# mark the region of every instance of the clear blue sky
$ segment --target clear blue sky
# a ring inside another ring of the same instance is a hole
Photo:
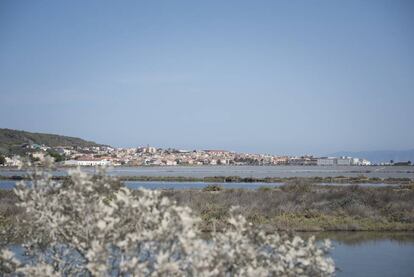
[[[327,153],[343,150],[414,149],[414,1],[290,1],[25,1],[4,1],[0,1],[0,127],[76,136],[116,146],[136,146],[146,144],[192,149],[208,148],[280,154]]]

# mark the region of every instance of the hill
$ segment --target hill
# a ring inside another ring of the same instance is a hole
[[[348,156],[368,159],[369,160],[375,163],[388,162],[392,160],[395,162],[402,162],[409,161],[414,162],[414,149],[409,150],[402,150],[398,151],[394,150],[369,151],[351,152],[344,151],[331,154],[328,156],[337,156],[335,157],[344,156]]]
[[[8,129],[4,129],[0,128],[0,153],[7,154],[21,154],[25,152],[21,145],[28,144],[37,144],[41,145],[43,144],[50,147],[63,146],[81,147],[104,146],[93,142],[74,137],[63,136],[54,134],[35,133],[24,131]]]

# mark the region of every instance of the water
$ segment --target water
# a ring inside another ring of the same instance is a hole
[[[125,184],[128,188],[133,189],[137,189],[141,187],[148,189],[201,189],[207,186],[212,184],[212,183],[200,182],[148,182],[126,181]],[[283,185],[283,183],[214,183],[228,189],[257,189],[264,186],[269,187],[274,187]]]
[[[330,255],[333,259],[337,268],[336,275],[340,277],[350,276],[357,277],[362,276],[366,277],[375,276],[381,277],[398,276],[414,276],[414,232],[322,232],[318,233],[306,232],[299,232],[298,235],[304,238],[316,236],[316,240],[331,239],[333,247],[330,252]]]
[[[405,277],[414,276],[414,233],[391,233],[351,232],[326,232],[328,233],[317,234],[317,239],[330,238],[333,243],[333,248],[329,255],[334,259],[337,269],[336,276],[343,277],[349,276],[356,277],[388,277],[392,276]],[[18,255],[18,258],[24,260],[23,253],[20,247],[16,246],[10,248]],[[301,233],[301,236],[306,237],[310,235]]]
[[[331,255],[339,269],[337,276],[351,276],[355,277],[359,276],[363,277],[376,276],[397,276],[401,277],[406,276],[414,276],[414,242],[406,243],[401,243],[394,241],[385,239],[378,241],[369,241],[356,245],[351,245],[336,241],[333,242],[334,248]]]
[[[108,174],[114,176],[173,176],[194,177],[199,178],[217,176],[234,176],[259,178],[270,177],[334,177],[338,176],[355,177],[363,175],[368,177],[389,178],[410,178],[414,179],[414,166],[166,166],[164,167],[116,167],[108,169]],[[1,176],[23,175],[26,173],[18,170],[2,168],[0,171]],[[68,168],[62,168],[55,171],[53,175],[60,176],[67,175]],[[84,167],[85,171],[93,173],[95,169],[90,167]]]
[[[2,180],[0,180],[0,189],[8,189],[6,190],[13,189],[15,187],[16,183],[16,181]]]
[[[367,277],[372,276],[388,276],[414,276],[414,233],[371,233],[374,238],[370,238],[370,232],[334,232],[325,236],[332,238],[334,247],[331,254],[338,268],[337,276],[363,276]]]

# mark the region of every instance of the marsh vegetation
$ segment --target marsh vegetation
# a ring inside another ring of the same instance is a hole
[[[30,183],[20,182],[14,190],[1,193],[2,200],[1,214],[0,273],[22,276],[280,276],[330,276],[335,272],[334,261],[327,255],[331,242],[317,243],[314,237],[304,240],[297,236],[281,235],[277,232],[267,233],[253,226],[237,207],[231,207],[227,212],[224,226],[219,232],[213,229],[208,238],[202,236],[203,230],[199,215],[188,206],[182,205],[161,191],[140,189],[133,191],[101,172],[95,176],[91,176],[79,170],[70,171],[70,178],[63,181],[53,180],[50,174],[35,169]],[[25,257],[24,261],[11,249],[11,245],[17,245],[24,249]],[[214,189],[202,192],[206,193],[220,192]]]

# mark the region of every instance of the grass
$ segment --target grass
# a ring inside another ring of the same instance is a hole
[[[222,191],[223,189],[223,187],[219,185],[215,184],[211,184],[209,185],[208,185],[205,187],[203,189],[204,192],[215,191]]]
[[[408,185],[389,187],[361,187],[356,185],[348,186],[324,186],[301,183],[294,183],[280,187],[261,187],[256,190],[234,189],[226,189],[218,185],[209,185],[200,190],[163,190],[163,195],[175,201],[180,205],[189,207],[202,218],[202,230],[209,231],[215,229],[219,230],[225,227],[225,221],[232,206],[239,206],[238,211],[256,226],[270,232],[275,230],[294,231],[414,231],[414,185]],[[0,190],[0,241],[7,239],[1,237],[1,231],[14,224],[18,224],[18,218],[24,216],[24,212],[16,206],[18,199],[11,190]],[[116,181],[116,186],[121,185]]]
[[[322,231],[414,231],[414,187],[408,186],[373,188],[354,186],[326,186],[293,184],[276,188],[262,187],[256,190],[232,189],[225,189],[217,193],[200,190],[173,190],[163,191],[164,195],[175,200],[179,205],[188,206],[201,215],[205,230],[211,230],[213,222],[217,228],[224,227],[224,220],[227,216],[231,206],[238,206],[241,213],[246,216],[249,221],[256,225],[269,230]]]

